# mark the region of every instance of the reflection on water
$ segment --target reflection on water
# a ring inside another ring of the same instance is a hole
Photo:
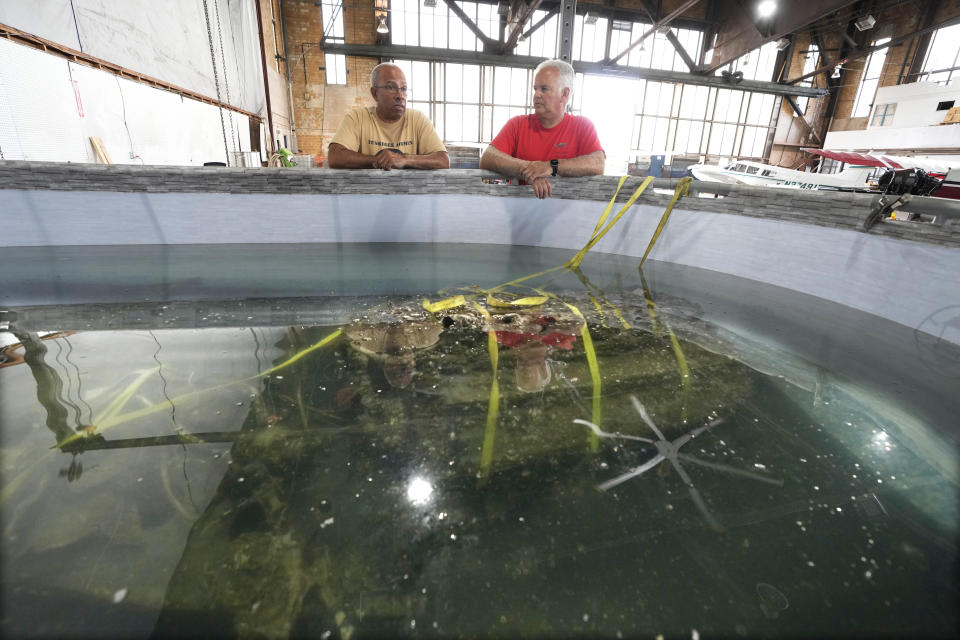
[[[50,310],[22,309],[4,340],[0,403],[2,425],[3,633],[10,635],[209,635],[341,637],[421,636],[696,636],[951,635],[956,627],[957,490],[955,438],[936,418],[959,409],[955,396],[932,386],[897,354],[898,369],[850,380],[845,363],[829,367],[831,349],[801,351],[774,339],[764,344],[707,297],[694,296],[661,273],[653,290],[634,269],[615,269],[588,259],[581,274],[555,274],[550,299],[530,308],[499,309],[476,295],[451,308],[427,312],[420,296],[394,296],[348,303],[293,298],[231,304],[229,322],[209,302],[177,303],[178,316],[196,319],[167,325],[171,302],[104,306],[101,330],[31,324]],[[274,308],[305,317],[338,316],[338,323],[278,324]],[[912,396],[940,398],[940,406],[917,411]],[[875,380],[889,380],[891,393],[879,400]],[[603,276],[590,280],[591,262]]]

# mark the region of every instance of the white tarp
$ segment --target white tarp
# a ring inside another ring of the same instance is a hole
[[[226,162],[228,149],[232,163],[233,152],[250,150],[249,123],[247,116],[191,99],[64,59],[11,41],[0,40],[0,152],[6,160],[97,162],[89,137],[99,137],[113,164],[198,165],[212,161]]]
[[[224,102],[254,113],[262,113],[265,103],[254,0],[172,0],[165,2],[136,0],[0,0],[0,23],[215,99],[219,94]],[[217,82],[214,78],[211,43],[216,61]],[[208,32],[204,9],[206,2],[210,28]]]

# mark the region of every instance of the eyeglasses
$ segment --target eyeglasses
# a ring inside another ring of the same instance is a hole
[[[384,89],[392,93],[397,93],[405,95],[408,93],[408,87],[406,86],[398,87],[396,84],[390,83],[385,85],[374,85],[373,84],[374,88]]]

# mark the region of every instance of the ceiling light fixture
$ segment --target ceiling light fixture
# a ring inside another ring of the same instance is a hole
[[[765,19],[772,17],[776,12],[777,8],[777,4],[776,0],[761,0],[756,7],[758,18]]]
[[[430,8],[435,8],[437,5],[437,0],[424,0],[424,6]]]
[[[831,78],[835,79],[839,79],[841,76],[842,65],[837,65],[834,69]]]
[[[593,12],[586,12],[584,20],[585,24],[590,25],[595,25],[599,17],[597,13]]]
[[[389,33],[389,29],[386,23],[386,13],[377,15],[378,24],[376,30],[377,33],[381,34],[385,34]]]
[[[872,15],[868,14],[867,15],[859,19],[854,22],[856,28],[860,31],[864,31],[873,28],[876,23],[876,19]]]

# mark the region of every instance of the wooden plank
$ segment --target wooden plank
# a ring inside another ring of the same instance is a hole
[[[94,152],[101,164],[112,164],[110,157],[101,139],[96,136],[91,136],[89,139]]]

